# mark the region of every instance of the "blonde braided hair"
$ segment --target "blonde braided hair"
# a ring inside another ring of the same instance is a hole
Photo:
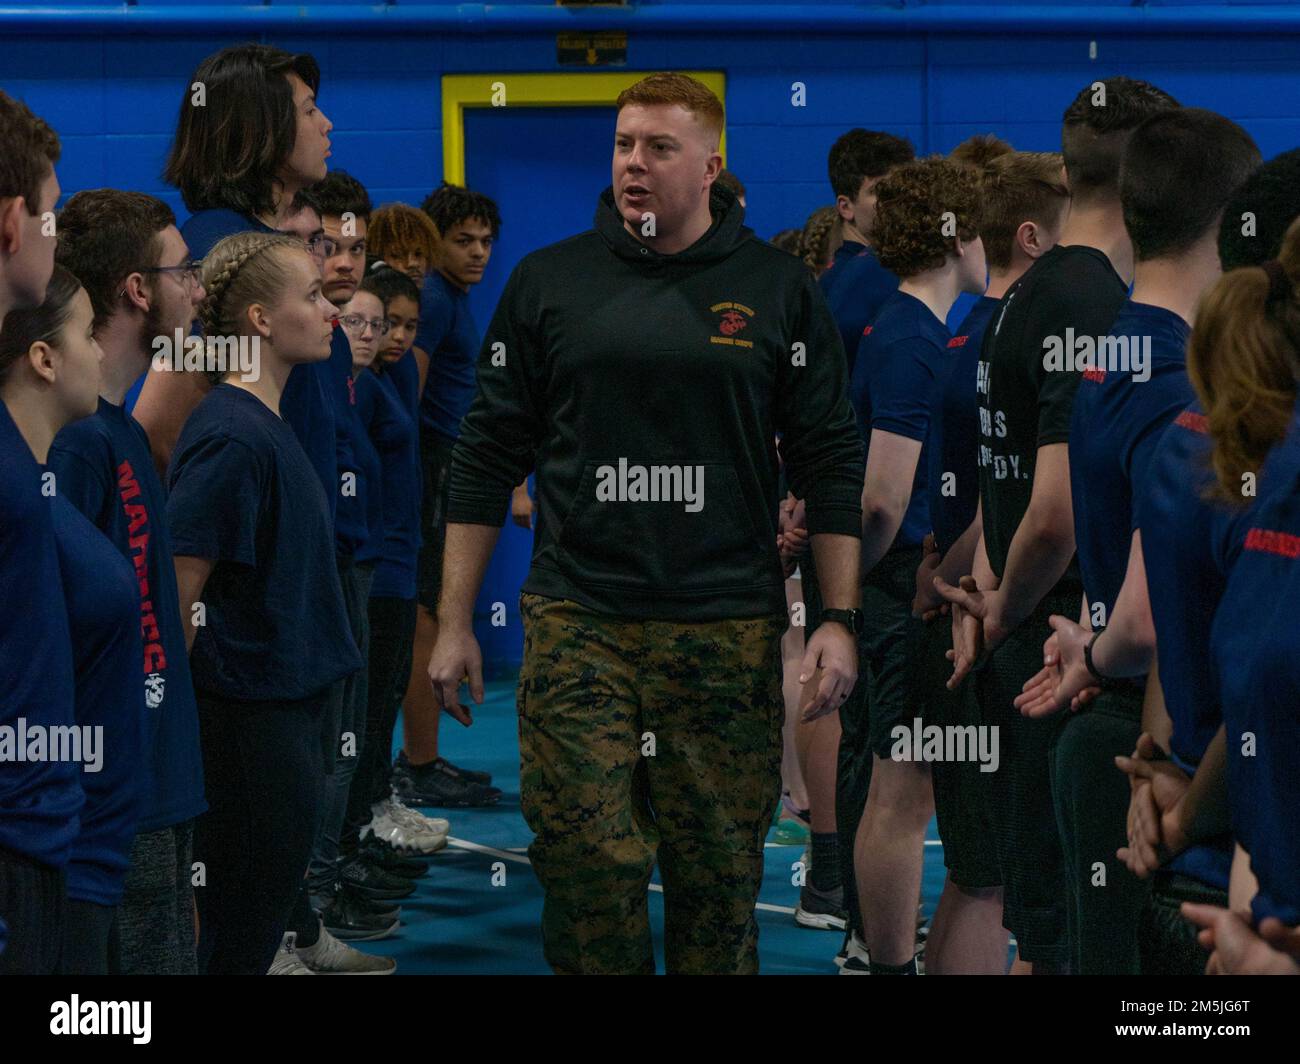
[[[833,254],[843,242],[842,223],[837,210],[833,205],[815,209],[805,223],[800,242],[800,256],[817,277],[829,266]]]
[[[267,252],[290,251],[307,252],[301,241],[294,237],[277,233],[244,232],[231,235],[220,240],[203,260],[201,275],[205,296],[199,307],[199,316],[206,336],[238,335],[241,330],[239,319],[250,304],[257,302],[272,304],[277,301],[284,287],[284,255]],[[224,373],[213,370],[207,374],[213,383],[219,383]]]

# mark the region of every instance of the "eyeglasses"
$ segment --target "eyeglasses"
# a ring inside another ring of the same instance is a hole
[[[332,257],[337,252],[337,244],[327,236],[317,235],[305,241],[309,252],[315,256],[322,258]]]
[[[387,334],[390,329],[390,322],[386,319],[379,318],[369,319],[353,314],[342,316],[337,320],[349,331],[361,335],[367,326],[376,334],[382,336]]]
[[[199,260],[168,267],[154,267],[142,268],[134,272],[146,274],[155,273],[173,275],[188,288],[197,287],[201,282],[201,270],[202,264]]]

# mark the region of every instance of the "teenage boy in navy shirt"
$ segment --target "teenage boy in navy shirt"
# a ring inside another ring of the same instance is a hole
[[[1040,258],[1011,288],[985,337],[979,380],[981,428],[980,472],[982,535],[972,573],[977,591],[941,583],[945,595],[978,623],[977,638],[994,654],[978,678],[985,725],[998,726],[1002,753],[995,800],[1006,925],[1016,936],[1020,957],[1040,973],[1068,970],[1064,868],[1051,794],[1049,753],[1056,723],[1023,718],[1012,704],[1026,681],[1040,670],[1050,614],[1078,612],[1083,597],[1074,554],[1067,446],[1070,415],[1081,372],[1071,360],[1058,367],[1046,358],[1052,347],[1076,337],[1103,337],[1125,302],[1133,258],[1118,199],[1119,161],[1128,133],[1149,115],[1178,105],[1154,86],[1124,78],[1112,78],[1083,89],[1064,114],[1062,144],[1073,204],[1058,246]],[[958,680],[977,655],[956,650]]]
[[[54,441],[49,463],[58,476],[59,489],[134,565],[139,585],[139,626],[144,636],[143,665],[138,671],[148,715],[145,763],[139,768],[147,786],[124,895],[117,915],[121,972],[128,974],[193,974],[195,969],[191,851],[194,818],[205,810],[197,715],[175,579],[162,483],[157,478],[145,433],[122,405],[128,388],[150,364],[157,338],[170,342],[177,333],[187,336],[203,292],[169,206],[145,194],[103,189],[74,194],[59,215],[58,260],[81,280],[95,309],[95,337],[104,353],[98,412],[65,428]]]
[[[1127,361],[1098,354],[1096,364],[1082,373],[1070,425],[1069,455],[1076,545],[1090,621],[1095,633],[1104,630],[1125,576],[1134,526],[1134,496],[1141,492],[1150,456],[1163,430],[1192,398],[1185,367],[1186,344],[1199,298],[1220,274],[1217,239],[1220,217],[1229,197],[1261,161],[1257,147],[1243,129],[1221,116],[1199,109],[1179,109],[1151,117],[1134,131],[1126,147],[1120,185],[1121,206],[1136,261],[1133,294],[1110,329],[1111,351],[1128,355]],[[1065,856],[1072,971],[1081,974],[1137,974],[1137,931],[1147,889],[1114,856],[1125,843],[1130,788],[1126,779],[1114,771],[1114,758],[1132,752],[1140,735],[1144,684],[1132,679],[1111,685],[1083,711],[1064,718],[1052,752],[1053,793]],[[1105,862],[1106,890],[1095,890],[1096,862]]]
[[[902,165],[879,183],[875,233],[882,264],[903,279],[861,338],[849,392],[867,453],[863,491],[862,594],[866,627],[861,642],[861,681],[849,704],[861,699],[858,712],[843,711],[836,808],[842,846],[852,846],[854,875],[871,974],[915,974],[914,944],[916,900],[919,896],[924,832],[933,808],[928,764],[896,758],[898,725],[911,732],[906,687],[921,624],[911,617],[915,575],[928,529],[926,440],[932,403],[950,338],[944,322],[958,293],[983,291],[986,279],[977,176],[961,164],[937,158]],[[947,212],[952,216],[951,231],[933,223]],[[865,797],[865,808],[845,800],[856,793]]]
[[[25,607],[0,609],[0,726],[71,727],[74,717],[74,693],[70,636],[48,502],[41,494],[41,476],[34,455],[4,405],[0,403],[0,601]],[[78,766],[70,762],[26,761],[0,771],[0,973],[50,974],[57,964],[66,909],[64,874],[83,801]],[[21,103],[0,91],[0,326],[10,310],[40,306],[53,270],[55,238],[42,229],[60,194],[54,167],[61,152],[56,132]]]
[[[936,574],[955,581],[970,569],[979,534],[977,370],[984,334],[1003,295],[1018,277],[1055,245],[1070,202],[1059,154],[1011,151],[978,167],[984,210],[980,230],[989,269],[989,285],[952,336],[931,410],[927,483],[933,547],[917,569],[915,611],[927,620],[911,689],[918,715],[935,726],[979,726],[979,710],[972,684],[964,682],[952,691],[945,684],[952,671],[945,656],[953,644],[950,619],[939,612],[943,600],[932,584]],[[1002,974],[1006,967],[1008,933],[1002,926],[1002,887],[993,844],[988,776],[975,758],[959,762],[938,761],[931,766],[935,805],[947,877],[927,941],[926,969],[929,974]]]
[[[403,706],[404,745],[393,768],[397,790],[414,802],[438,806],[478,806],[494,804],[502,796],[487,774],[460,768],[438,754],[440,715],[426,669],[437,638],[437,604],[443,581],[442,564],[452,448],[460,434],[460,424],[474,396],[480,335],[470,311],[468,290],[481,281],[501,225],[496,203],[480,193],[444,183],[422,205],[441,234],[436,267],[424,281],[414,355],[421,379],[420,428],[423,472],[423,543],[419,557],[418,614],[410,677]]]
[[[872,245],[877,185],[891,170],[914,159],[914,149],[907,140],[884,132],[853,129],[840,136],[831,148],[828,159],[829,178],[843,228],[843,242],[836,250],[831,265],[818,279],[839,328],[849,362],[850,375],[864,327],[873,321],[885,299],[898,287],[898,278],[881,265]]]
[[[244,44],[226,48],[205,58],[186,82],[164,179],[178,189],[191,215],[180,230],[194,260],[201,260],[221,238],[242,231],[282,231],[297,208],[297,193],[326,177],[332,124],[316,104],[321,72],[313,56],[259,44]],[[132,412],[147,433],[160,476],[165,477],[174,445],[188,416],[211,388],[204,374],[151,371],[147,376]],[[335,501],[333,457],[335,446],[332,423],[319,414],[321,399],[309,395],[306,400],[317,417],[294,424],[299,437],[326,485],[333,515]],[[296,368],[287,395],[303,390],[312,372]],[[208,93],[203,106],[191,105],[191,85],[201,82]],[[269,145],[271,152],[248,152],[249,144]]]

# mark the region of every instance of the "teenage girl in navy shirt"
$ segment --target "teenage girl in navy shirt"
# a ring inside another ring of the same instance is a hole
[[[206,878],[197,893],[200,918],[199,966],[210,973],[264,974],[276,954],[308,861],[320,812],[322,780],[335,751],[323,725],[329,687],[362,664],[349,628],[335,563],[326,493],[292,430],[280,417],[279,400],[293,366],[329,358],[336,310],[322,295],[320,271],[299,240],[279,235],[239,234],[221,240],[204,261],[202,316],[206,335],[238,336],[259,344],[260,374],[247,383],[236,376],[219,382],[193,412],[181,434],[169,473],[168,509],[182,613],[193,625],[191,664],[199,710],[209,811],[198,823],[193,850]]]
[[[139,621],[139,595],[133,568],[112,543],[59,492],[57,476],[44,467],[40,490],[48,503],[60,573],[72,650],[76,726],[80,733],[80,776],[85,802],[67,866],[68,915],[63,929],[61,971],[70,974],[108,974],[111,926],[121,897],[142,798],[145,700],[138,673],[143,654]],[[44,466],[53,438],[66,423],[94,414],[98,401],[101,352],[91,333],[93,312],[90,299],[70,271],[56,265],[41,307],[8,313],[0,340],[0,393],[35,458]]]

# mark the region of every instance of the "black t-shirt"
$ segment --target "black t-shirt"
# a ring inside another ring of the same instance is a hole
[[[1106,336],[1127,299],[1127,287],[1102,252],[1088,246],[1057,246],[1040,258],[1006,293],[985,337],[977,378],[980,427],[980,481],[985,545],[991,566],[1000,579],[1004,571],[1010,544],[1030,502],[1038,447],[1068,441],[1075,393],[1082,375],[1081,355],[1097,348],[1097,339]],[[1066,592],[1082,586],[1074,560],[1062,581]]]

